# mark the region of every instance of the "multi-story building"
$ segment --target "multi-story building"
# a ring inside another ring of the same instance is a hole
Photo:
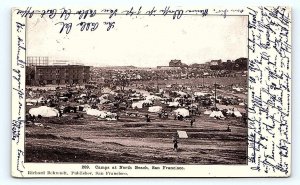
[[[36,66],[27,66],[26,69],[26,85],[46,85],[51,84],[55,85],[72,84],[81,84],[88,83],[90,78],[90,66],[76,65],[38,65]]]
[[[218,60],[211,60],[210,65],[211,66],[217,66],[221,64],[222,62],[222,60],[220,59]]]
[[[180,67],[184,64],[180,61],[182,60],[178,60],[174,59],[176,60],[171,60],[169,63],[169,67]]]

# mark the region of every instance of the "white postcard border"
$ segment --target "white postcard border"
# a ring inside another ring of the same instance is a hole
[[[288,7],[261,7],[223,8],[194,8],[192,9],[207,10],[209,14],[214,14],[225,17],[232,15],[247,15],[249,18],[249,69],[248,114],[249,118],[248,123],[249,127],[248,132],[248,165],[178,165],[134,164],[55,164],[41,163],[24,163],[25,109],[25,71],[26,51],[26,18],[31,16],[29,11],[27,15],[20,13],[22,9],[25,13],[28,8],[12,9],[12,159],[12,176],[17,177],[264,177],[268,176],[285,177],[289,176],[291,172],[291,51],[291,9]],[[188,8],[174,7],[175,10],[188,10]],[[128,167],[129,169],[119,169],[119,165]],[[149,168],[135,170],[136,166]],[[153,167],[160,167],[160,169],[153,169]],[[179,15],[177,11],[177,15],[173,13],[175,17]],[[92,175],[88,175],[91,171]]]

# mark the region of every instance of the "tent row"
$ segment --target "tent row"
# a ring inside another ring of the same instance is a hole
[[[36,108],[32,108],[29,110],[29,114],[33,116],[52,117],[54,117],[59,116],[59,112],[57,109],[50,107],[45,106],[41,106]],[[89,115],[96,116],[100,118],[102,118],[113,117],[113,118],[117,117],[117,114],[106,111],[102,111],[97,109],[93,109],[88,106],[83,106],[82,109],[83,110]],[[209,117],[214,118],[223,118],[225,117],[222,112],[223,111],[213,111],[207,110],[203,113],[206,115],[209,115]],[[179,116],[186,117],[190,116],[189,110],[184,108],[179,108],[173,111],[175,115]],[[163,110],[162,106],[152,106],[148,108],[148,112],[155,113],[159,113]],[[225,113],[228,114],[233,115],[236,117],[242,117],[242,114],[237,110],[229,110]]]

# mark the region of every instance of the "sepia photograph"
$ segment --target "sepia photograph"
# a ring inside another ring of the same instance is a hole
[[[69,34],[53,25],[53,20],[37,16],[26,20],[26,84],[25,162],[54,163],[157,164],[212,165],[247,165],[247,128],[248,44],[248,16],[207,16],[186,16],[173,22],[170,18],[161,16],[154,19],[148,16],[130,17],[118,17],[118,24],[109,31],[105,29],[87,34],[82,34],[80,30],[73,29]]]

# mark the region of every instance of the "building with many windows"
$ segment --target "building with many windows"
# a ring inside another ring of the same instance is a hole
[[[37,65],[35,66],[27,66],[26,69],[26,85],[50,85],[50,84],[54,85],[75,84],[81,84],[88,83],[90,78],[90,66],[76,65]]]

